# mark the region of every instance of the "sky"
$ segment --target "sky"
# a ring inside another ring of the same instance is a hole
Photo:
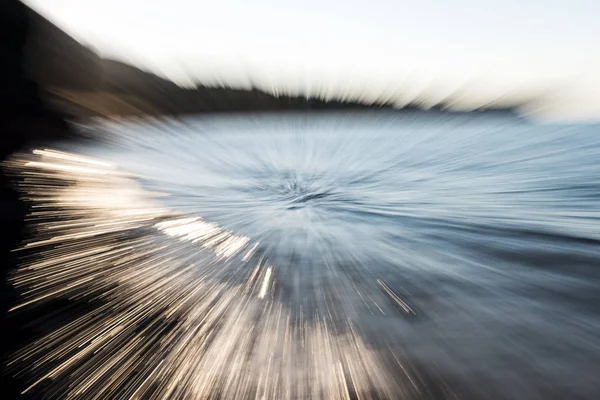
[[[388,98],[400,104],[416,96],[428,99],[433,103],[451,94],[459,93],[464,105],[475,104],[503,96],[510,99],[544,96],[535,108],[560,119],[600,120],[600,0],[369,0],[305,0],[301,1],[275,0],[26,0],[28,4],[79,41],[91,47],[104,57],[126,61],[185,85],[198,81],[205,83],[223,83],[236,87],[257,86],[265,90],[371,101]]]

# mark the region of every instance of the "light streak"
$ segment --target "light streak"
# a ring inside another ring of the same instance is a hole
[[[306,310],[290,308],[275,292],[275,271],[259,243],[201,218],[177,214],[164,207],[132,179],[109,163],[80,156],[46,149],[16,156],[6,166],[10,171],[18,172],[21,192],[32,205],[29,217],[35,234],[21,246],[21,267],[10,279],[22,297],[11,313],[24,312],[45,305],[54,306],[56,300],[85,305],[80,312],[65,308],[59,324],[14,353],[8,363],[9,371],[24,378],[23,392],[45,398],[84,399],[203,399],[215,396],[226,399],[302,399],[306,398],[345,399],[353,393],[360,397],[397,398],[398,393],[410,393],[402,384],[411,380],[405,376],[394,376],[386,369],[376,351],[365,344],[349,318],[334,319],[335,310],[306,314]],[[324,298],[344,298],[344,294],[322,292]]]

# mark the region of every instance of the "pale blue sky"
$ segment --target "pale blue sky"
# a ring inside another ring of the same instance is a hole
[[[184,84],[192,77],[205,81],[223,80],[235,86],[246,85],[250,75],[255,84],[267,89],[307,93],[323,93],[328,96],[364,97],[370,99],[389,97],[401,102],[415,93],[427,93],[435,100],[463,86],[469,100],[475,102],[507,93],[524,95],[546,89],[577,100],[563,105],[571,108],[567,116],[600,115],[600,0],[422,0],[418,1],[388,0],[306,0],[302,1],[238,0],[201,1],[187,0],[26,0],[29,4],[83,43],[90,45],[103,55],[132,62]]]

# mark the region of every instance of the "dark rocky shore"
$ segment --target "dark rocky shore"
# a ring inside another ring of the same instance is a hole
[[[0,6],[0,53],[2,60],[0,64],[0,117],[2,132],[0,143],[0,156],[3,163],[10,154],[36,142],[56,138],[63,138],[69,136],[69,130],[62,114],[45,106],[38,83],[27,78],[24,66],[27,56],[27,38],[33,24],[27,8],[17,0],[4,0]],[[7,310],[15,299],[15,293],[6,282],[7,277],[16,266],[16,259],[12,251],[21,240],[24,233],[24,219],[26,206],[21,202],[8,177],[2,170],[2,203],[0,211],[3,232],[1,244],[2,266],[1,312],[2,316],[2,357],[24,338],[27,334],[26,322],[17,318],[6,318]],[[14,380],[5,371],[3,361],[0,396],[4,399],[20,398]]]

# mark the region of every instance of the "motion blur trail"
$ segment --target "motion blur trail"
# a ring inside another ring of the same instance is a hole
[[[31,238],[18,250],[22,266],[11,279],[22,296],[10,313],[23,318],[36,309],[52,310],[32,322],[39,334],[11,356],[8,367],[23,385],[24,396],[55,399],[160,398],[197,399],[474,398],[504,399],[591,398],[600,388],[594,371],[600,360],[600,271],[600,126],[545,126],[487,117],[396,116],[392,113],[366,113],[186,119],[177,121],[102,122],[81,128],[95,139],[15,155],[6,167],[17,176],[21,191],[30,203]]]

